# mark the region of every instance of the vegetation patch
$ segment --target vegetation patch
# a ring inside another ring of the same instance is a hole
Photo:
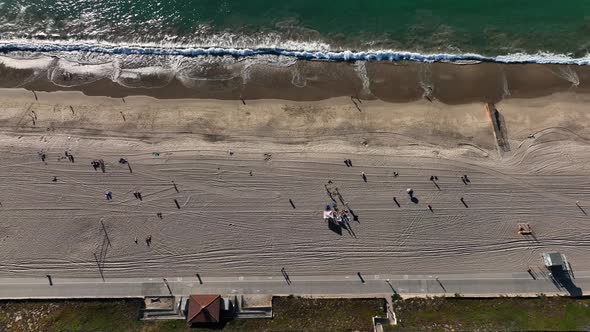
[[[543,297],[537,298],[510,298],[506,297],[485,299],[449,298],[416,298],[394,301],[394,310],[397,316],[399,325],[392,327],[387,327],[386,331],[479,331],[550,330],[554,331],[575,330],[590,330],[590,299],[575,299],[563,297]]]

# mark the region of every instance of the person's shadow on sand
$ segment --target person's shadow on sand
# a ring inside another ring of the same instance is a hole
[[[328,228],[333,232],[341,236],[342,236],[342,226],[338,223],[336,222],[332,219],[331,218],[328,222]]]

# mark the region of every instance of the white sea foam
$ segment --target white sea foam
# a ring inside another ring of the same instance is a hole
[[[241,71],[242,81],[243,84],[245,85],[250,79],[252,66],[254,63],[250,61],[243,63],[243,67]]]
[[[429,64],[425,66],[419,67],[418,76],[419,84],[423,91],[422,97],[432,99],[432,95],[434,91],[434,86],[432,78],[432,71]]]
[[[56,59],[49,57],[43,57],[24,59],[19,59],[6,56],[0,56],[0,63],[6,67],[14,69],[25,70],[44,70],[48,68]]]
[[[366,94],[367,95],[371,94],[370,85],[370,81],[366,67],[366,62],[364,61],[357,61],[355,65],[355,70],[359,77],[362,83],[362,94]]]
[[[94,82],[106,78],[112,78],[114,70],[112,63],[94,64],[83,64],[60,59],[48,70],[47,76],[50,81],[59,86],[68,87],[77,86]]]
[[[15,87],[22,86],[30,82],[44,77],[47,75],[47,71],[54,66],[58,59],[54,57],[42,56],[20,59],[7,56],[0,56],[0,65],[1,65],[7,68],[28,72],[28,75],[19,75],[19,78],[13,78],[13,83]]]
[[[502,86],[503,92],[502,97],[503,99],[509,97],[511,94],[509,87],[508,79],[507,78],[503,69],[501,69],[502,73]]]
[[[291,74],[292,76],[291,81],[292,85],[296,87],[301,88],[305,87],[307,85],[307,81],[304,75],[302,75],[300,71],[297,67],[293,67],[291,70]]]
[[[162,43],[135,44],[131,43],[117,44],[94,41],[62,41],[10,40],[0,41],[0,51],[7,52],[43,52],[47,53],[64,52],[86,52],[113,55],[146,55],[195,57],[212,56],[248,57],[263,56],[279,56],[298,59],[309,60],[354,61],[397,61],[469,63],[478,62],[513,63],[564,64],[573,65],[590,65],[590,56],[576,58],[563,54],[540,53],[532,54],[521,53],[497,56],[493,57],[467,53],[463,54],[425,54],[413,52],[389,50],[372,50],[355,52],[351,50],[335,50],[327,44],[322,43],[281,40],[270,38],[268,40],[244,41],[244,37],[234,41],[230,36],[208,44],[206,40],[202,43],[186,45],[162,42]],[[256,44],[255,48],[239,46]]]
[[[576,72],[568,65],[569,66],[561,66],[557,68],[557,72],[552,70],[551,71],[552,73],[561,78],[571,83],[573,87],[575,87],[579,86],[580,82],[579,78]]]
[[[133,88],[152,88],[167,86],[175,76],[175,72],[172,70],[159,67],[143,67],[145,68],[129,69],[121,69],[115,81],[122,86]]]

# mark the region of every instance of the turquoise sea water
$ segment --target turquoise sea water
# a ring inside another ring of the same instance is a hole
[[[163,44],[181,46],[229,47],[248,48],[277,47],[293,50],[390,50],[426,53],[474,53],[491,56],[519,53],[535,54],[539,52],[568,55],[572,57],[585,57],[590,47],[590,0],[542,1],[520,0],[313,0],[270,1],[266,0],[90,0],[0,0],[0,42],[30,40],[108,43]]]

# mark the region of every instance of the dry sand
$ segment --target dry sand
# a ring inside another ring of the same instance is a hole
[[[99,276],[95,253],[105,277],[188,276],[197,272],[213,276],[275,275],[285,266],[292,275],[329,275],[347,273],[403,274],[501,272],[523,272],[530,266],[541,266],[541,252],[557,250],[565,254],[575,271],[590,271],[590,217],[575,205],[577,200],[590,213],[590,167],[588,94],[562,93],[534,99],[509,99],[497,105],[505,120],[511,152],[498,153],[489,119],[481,103],[451,106],[423,101],[398,104],[363,100],[358,111],[349,97],[313,102],[289,102],[269,99],[253,102],[202,100],[158,100],[147,97],[120,99],[84,96],[76,92],[38,93],[38,102],[25,90],[1,90],[0,95],[0,188],[0,276]],[[323,185],[331,180],[360,219],[350,223],[353,234],[331,232],[322,218],[322,209],[331,201]],[[525,237],[516,233],[518,222],[530,223],[535,236]],[[107,172],[95,171],[89,163],[95,159],[104,159]],[[419,202],[412,203],[405,192],[413,187]],[[74,163],[62,158],[66,150],[76,158]],[[127,157],[132,171],[117,161]],[[113,191],[113,201],[106,201],[104,191]],[[428,178],[437,175],[440,191]],[[471,181],[467,186],[459,178],[465,173]],[[133,198],[134,190],[142,193],[143,201]],[[40,150],[48,156],[44,164],[39,158]],[[151,234],[153,244],[148,247],[144,239]],[[343,160],[351,159],[354,167],[346,167]],[[361,177],[361,171],[367,174],[366,184]],[[401,208],[392,201],[396,196]]]

